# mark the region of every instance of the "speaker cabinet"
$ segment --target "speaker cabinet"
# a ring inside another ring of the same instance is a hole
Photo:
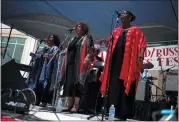
[[[1,88],[3,89],[7,89],[9,88],[13,89],[17,89],[21,90],[22,89],[27,88],[27,86],[25,82],[25,80],[22,76],[19,69],[18,70],[17,64],[14,59],[2,59],[1,70]]]

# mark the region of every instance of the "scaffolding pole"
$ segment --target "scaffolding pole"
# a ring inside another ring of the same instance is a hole
[[[3,56],[3,60],[4,59],[6,54],[8,45],[10,40],[11,33],[13,28],[13,26],[11,26],[10,31],[7,42]]]

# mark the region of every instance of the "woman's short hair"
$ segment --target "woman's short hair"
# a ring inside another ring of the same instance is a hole
[[[130,22],[133,22],[136,18],[136,16],[131,12],[127,10],[124,11],[128,12],[126,13],[132,16],[132,18]]]
[[[60,39],[57,35],[53,34],[52,37],[53,35],[53,40],[55,45],[58,46],[60,45]]]
[[[85,34],[87,34],[89,32],[89,28],[87,23],[82,22],[78,23],[77,23],[75,27],[76,30],[77,26],[81,25],[83,29]]]

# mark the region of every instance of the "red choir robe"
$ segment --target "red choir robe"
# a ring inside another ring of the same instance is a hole
[[[132,82],[136,80],[136,90],[137,90],[139,75],[140,77],[140,71],[142,67],[143,63],[142,61],[138,62],[138,57],[142,48],[146,48],[147,46],[146,40],[144,35],[140,28],[136,26],[132,26],[134,27],[129,28],[127,33],[126,36],[126,40],[124,54],[123,62],[121,70],[121,72],[119,75],[119,79],[120,79],[124,80],[125,92],[128,96]],[[106,93],[106,87],[108,87],[110,86],[106,84],[111,81],[107,81],[110,79],[110,70],[109,72],[110,66],[109,68],[110,61],[110,57],[112,57],[113,52],[116,45],[121,32],[123,31],[122,27],[120,27],[115,29],[114,28],[113,35],[113,39],[114,37],[113,44],[110,42],[108,43],[110,43],[108,49],[106,58],[105,63],[104,69],[100,77],[101,82],[102,80],[101,89],[100,88],[102,95],[105,95]],[[109,40],[110,41],[110,37]],[[112,49],[111,47],[112,45]],[[120,58],[120,55],[119,56]]]
[[[81,37],[82,41],[80,49],[78,69],[74,69],[77,71],[77,81],[81,83],[83,86],[85,83],[85,82],[89,68],[90,68],[90,65],[91,63],[89,58],[91,57],[90,51],[92,50],[93,44],[93,40],[90,39],[88,35],[84,35],[86,36]],[[68,54],[67,53],[67,51],[63,60],[61,71],[60,81],[62,79],[64,79],[65,75],[68,75],[64,73],[66,73],[66,64],[67,66],[66,61],[68,56],[67,56]],[[74,38],[72,38],[71,40],[72,42]],[[85,61],[86,59],[86,63]]]
[[[80,83],[83,85],[85,84],[86,76],[87,78],[88,70],[90,69],[91,63],[91,59],[92,55],[91,54],[92,48],[94,44],[93,45],[93,40],[87,36],[86,35],[83,39],[82,45],[84,46],[81,46],[81,51],[79,65],[79,76],[78,78]]]

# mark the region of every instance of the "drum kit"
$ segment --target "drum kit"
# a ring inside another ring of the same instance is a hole
[[[151,63],[144,63],[142,68],[143,70],[146,69],[151,69],[155,66]],[[157,80],[159,78],[153,77],[148,77],[149,80]]]
[[[99,69],[103,69],[105,64],[103,61],[97,61],[93,63],[92,66],[94,70]],[[142,69],[152,69],[154,66],[152,63],[144,63]],[[147,77],[151,80],[156,80],[159,78],[153,77]]]
[[[94,80],[92,81],[96,81],[98,78],[100,74],[104,67],[105,63],[102,61],[97,61],[93,63],[92,66],[91,72],[90,75],[92,76],[91,81]],[[152,83],[154,82],[151,81],[156,80],[158,80],[158,78],[150,76],[148,77],[146,77],[140,81],[145,81],[147,85],[150,85],[148,84],[155,86],[156,88],[161,90],[159,87]],[[154,65],[150,63],[144,63],[142,69],[141,73],[143,70],[151,69],[155,66]],[[148,96],[152,96],[150,95],[146,95],[146,96],[148,100],[149,99],[150,101],[150,97],[147,97]],[[152,94],[150,93],[152,92],[147,92],[146,90],[146,94]],[[147,89],[149,87],[147,86],[146,86]],[[99,70],[100,69],[102,70]],[[157,93],[156,94],[157,96]]]
[[[151,99],[156,97],[156,101],[160,100],[162,97],[162,99],[166,99],[165,89],[163,87],[161,88],[154,84],[153,82],[154,80],[158,80],[159,78],[151,76],[143,76],[146,77],[141,80],[142,81],[146,82],[146,84],[154,86],[156,88],[155,92],[156,91],[155,95],[150,96],[152,97]],[[99,60],[97,61],[96,61],[92,64],[91,73],[90,71],[91,79],[90,81],[97,81],[97,80],[99,77],[105,65],[105,63],[103,61]],[[154,65],[151,63],[144,63],[142,68],[141,70],[141,74],[142,72],[142,71],[154,68]],[[162,94],[160,95],[157,94],[158,90],[161,91]],[[162,82],[165,83],[165,80],[163,79],[162,78]],[[152,94],[152,92],[149,93]],[[163,72],[165,72],[164,70]]]
[[[96,81],[101,73],[104,67],[105,63],[102,61],[101,60],[103,59],[96,61],[92,64],[91,65],[92,67],[89,72],[90,72],[91,79],[89,80],[92,81]]]
[[[146,94],[147,94],[149,93],[150,95],[148,95],[144,98],[149,98],[148,99],[150,102],[154,96],[155,98],[156,96],[156,101],[160,100],[159,98],[165,99],[166,95],[163,93],[163,89],[162,89],[157,86],[152,82],[150,81],[157,80],[158,80],[158,78],[150,76],[151,77],[146,77],[148,78],[144,79],[146,82],[147,85],[145,86],[146,87],[145,89]],[[100,74],[103,69],[105,65],[106,64],[102,61],[97,61],[92,64],[92,68],[90,69],[96,70],[95,74],[97,74],[98,71],[98,73],[100,72]],[[142,70],[146,70],[154,68],[154,65],[151,63],[144,63],[142,69]],[[151,85],[155,87],[156,87],[156,91],[155,95],[151,95],[151,94],[151,92],[147,92],[146,91],[149,87],[147,87],[148,84],[148,86],[152,86]],[[157,95],[157,92],[158,88],[161,92],[162,90],[162,95]],[[99,74],[98,76],[96,75],[95,75],[96,79],[95,77],[96,80],[98,78]],[[102,70],[99,71],[99,69],[100,69]],[[89,119],[91,117],[90,115]],[[143,99],[145,100],[147,99]],[[142,74],[142,71],[141,72]]]
[[[97,61],[95,62],[91,65],[95,68],[103,68],[105,64],[103,61]],[[145,69],[151,69],[155,66],[151,63],[144,63],[142,68]]]
[[[102,61],[97,61],[92,64],[93,68],[97,68],[101,69],[102,68],[103,69],[104,68],[104,64],[106,64]]]

